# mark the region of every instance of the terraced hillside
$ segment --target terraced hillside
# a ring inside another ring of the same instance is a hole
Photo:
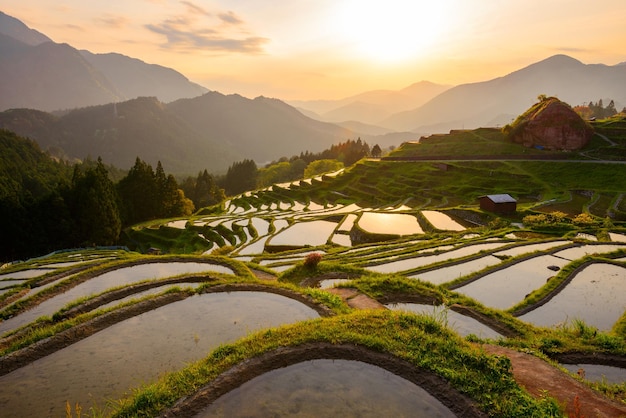
[[[356,414],[362,407],[379,415],[403,413],[393,408],[419,398],[422,402],[411,407],[448,416],[561,416],[567,414],[624,411],[626,352],[626,307],[623,281],[626,276],[626,227],[607,211],[620,212],[624,165],[581,162],[494,161],[404,162],[370,160],[343,171],[246,193],[185,219],[162,220],[136,226],[126,232],[129,248],[61,252],[4,267],[0,276],[0,399],[6,416],[78,414],[125,416],[203,416],[247,414],[240,407],[263,404],[260,414],[286,415],[324,405],[319,414]],[[487,353],[492,344],[539,355],[536,359],[558,377],[569,373],[575,392],[535,391],[517,381],[507,357]],[[518,198],[518,211],[509,217],[479,210],[477,196],[507,192]],[[277,379],[264,386],[263,402],[247,388],[259,379]],[[388,391],[400,396],[391,401],[375,398]],[[374,393],[358,386],[358,381],[368,382]],[[333,394],[310,388],[334,387]],[[329,369],[323,359],[333,359]]]

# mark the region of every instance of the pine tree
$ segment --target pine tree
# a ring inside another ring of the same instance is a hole
[[[121,229],[121,221],[117,202],[118,198],[116,191],[100,158],[98,158],[97,167],[87,170],[83,173],[77,165],[75,169],[72,185],[72,214],[78,225],[79,238],[83,244],[92,245],[111,245],[117,242]]]
[[[123,219],[126,226],[137,222],[157,218],[159,210],[158,203],[159,200],[156,176],[151,166],[137,157],[134,166],[130,169],[128,174],[118,183],[117,187],[123,206]],[[165,177],[163,172],[161,182],[165,183]]]

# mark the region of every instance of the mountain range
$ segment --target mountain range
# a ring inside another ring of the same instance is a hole
[[[206,88],[191,82],[184,76],[173,69],[151,64],[119,54],[94,54],[88,51],[80,51],[67,44],[59,44],[37,31],[29,28],[19,20],[0,12],[0,75],[0,111],[12,108],[31,108],[46,111],[69,109],[126,100],[142,96],[154,96],[163,101],[171,101],[181,98],[198,96],[207,92]]]
[[[166,104],[153,97],[142,97],[123,102],[80,108],[61,114],[54,114],[32,109],[12,109],[0,113],[0,127],[32,139],[51,154],[64,159],[81,159],[87,156],[98,157],[121,168],[130,168],[137,156],[154,166],[159,159],[167,171],[179,174],[195,174],[204,168],[212,172],[224,172],[235,160],[252,159],[259,163],[268,162],[283,156],[290,157],[304,151],[318,152],[334,144],[355,137],[354,132],[336,125],[310,119],[280,100],[265,98],[248,99],[238,95],[224,95],[214,91],[194,98],[182,99]]]
[[[298,154],[304,151],[318,152],[334,143],[360,137],[371,145],[378,144],[383,148],[430,133],[446,132],[455,129],[505,125],[532,105],[540,94],[556,97],[572,105],[599,100],[614,100],[618,111],[626,104],[626,65],[585,64],[566,55],[556,55],[496,79],[451,87],[422,81],[400,90],[375,90],[338,100],[284,102],[264,97],[250,99],[237,95],[223,95],[193,83],[173,69],[151,64],[115,53],[99,54],[78,50],[67,44],[58,44],[14,18],[0,12],[0,112],[0,126],[37,141],[41,147],[55,155],[69,159],[101,156],[107,162],[123,168],[131,166],[137,156],[154,165],[160,159],[167,170],[174,173],[194,173],[205,168],[219,173],[238,160],[251,159],[261,163]]]
[[[372,123],[395,130],[406,130],[418,132],[446,132],[451,129],[504,125],[535,103],[540,94],[557,97],[561,100],[573,106],[600,100],[614,100],[618,110],[626,105],[626,66],[621,64],[611,66],[600,64],[585,64],[567,55],[555,55],[502,77],[483,82],[459,85],[443,92],[423,105],[412,110],[398,113],[383,120]]]
[[[442,85],[426,81],[420,81],[400,90],[374,90],[337,100],[293,101],[288,102],[309,116],[329,122],[342,123],[348,121],[356,121],[365,122],[380,121],[396,113],[413,109],[424,104],[452,86]]]

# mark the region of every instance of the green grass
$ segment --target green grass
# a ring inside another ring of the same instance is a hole
[[[437,317],[385,311],[355,312],[337,317],[300,322],[296,324],[259,332],[234,344],[220,346],[205,359],[189,366],[180,371],[166,375],[157,382],[135,392],[132,397],[122,401],[113,416],[119,417],[142,416],[153,416],[162,412],[182,397],[187,396],[243,360],[269,352],[279,347],[293,347],[308,343],[319,342],[357,345],[376,352],[388,353],[405,360],[416,366],[433,372],[444,378],[458,390],[476,401],[479,407],[491,416],[542,417],[561,416],[562,412],[556,402],[548,398],[536,400],[516,384],[512,376],[508,359],[489,355],[461,339],[443,325]]]
[[[510,142],[499,129],[491,128],[481,128],[474,130],[458,130],[445,135],[433,135],[421,138],[419,143],[412,142],[403,144],[389,154],[389,157],[447,157],[452,159],[456,157],[481,156],[523,155],[527,156],[536,155],[543,155],[547,153]]]

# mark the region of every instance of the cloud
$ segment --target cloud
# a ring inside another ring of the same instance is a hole
[[[240,25],[244,23],[239,17],[235,15],[233,11],[229,11],[227,12],[218,14],[218,17],[224,22],[230,24],[236,25]]]
[[[207,11],[201,7],[189,1],[182,1],[180,2],[186,6],[187,6],[189,12],[202,15],[210,16],[212,14]]]
[[[187,52],[191,50],[201,50],[216,53],[227,53],[260,54],[264,52],[264,46],[269,42],[268,38],[252,35],[245,31],[245,22],[232,11],[221,11],[215,12],[206,10],[190,1],[181,1],[180,3],[185,6],[185,13],[171,17],[159,23],[145,25],[145,28],[154,33],[164,36],[167,41],[161,46],[165,49]]]
[[[588,49],[572,47],[557,47],[553,49],[558,52],[573,53],[581,53],[592,52]]]
[[[128,19],[122,16],[116,15],[107,14],[95,19],[96,23],[112,28],[120,28],[126,25],[129,21]]]

